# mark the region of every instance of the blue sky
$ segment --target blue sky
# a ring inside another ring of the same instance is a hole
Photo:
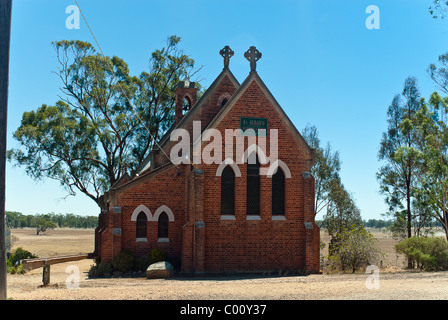
[[[250,0],[240,1],[191,0],[187,1],[139,0],[77,0],[106,56],[118,55],[129,64],[131,74],[135,75],[148,70],[148,62],[152,51],[163,46],[167,36],[174,34],[183,38],[180,47],[196,61],[197,66],[203,66],[200,75],[201,84],[206,88],[222,70],[222,59],[217,52],[227,44],[236,52],[229,67],[241,83],[251,70],[243,55],[250,46],[255,46],[264,54],[257,67],[258,73],[296,126],[301,131],[308,123],[317,126],[322,143],[330,143],[333,149],[339,151],[342,162],[341,174],[343,183],[354,196],[364,219],[379,218],[386,210],[375,175],[380,165],[377,155],[381,135],[386,127],[386,111],[395,94],[400,93],[407,76],[416,76],[423,97],[427,97],[437,89],[426,73],[428,65],[436,62],[439,55],[447,52],[448,21],[433,19],[428,12],[430,0]],[[77,39],[95,43],[82,19],[79,30],[66,28],[66,7],[75,4],[74,0],[15,0],[13,4],[8,121],[8,148],[18,147],[11,135],[19,125],[23,112],[37,109],[42,104],[54,104],[58,99],[60,83],[53,71],[58,67],[51,41]],[[24,169],[8,163],[6,179],[6,209],[29,214],[50,212],[95,215],[100,211],[93,202],[81,193],[75,197],[63,198],[67,195],[57,182],[46,180],[37,183],[27,176]],[[376,5],[380,10],[380,30],[370,30],[365,27],[366,9],[370,5]]]

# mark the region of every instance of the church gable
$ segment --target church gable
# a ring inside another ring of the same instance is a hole
[[[244,130],[248,128],[243,126],[243,121],[249,121],[260,122],[266,126],[267,132],[266,142],[267,148],[266,152],[269,153],[270,134],[270,130],[275,130],[278,138],[278,145],[279,153],[288,152],[292,152],[299,156],[305,161],[307,165],[306,169],[309,171],[311,167],[313,152],[267,88],[256,72],[251,73],[230,100],[205,129],[216,129],[220,132],[224,133],[227,128],[232,130],[239,129]],[[250,146],[249,143],[255,139],[246,138],[244,149],[245,150]],[[203,147],[206,143],[208,138],[202,140]],[[240,159],[232,159],[236,162]],[[227,158],[224,154],[223,160]]]
[[[189,111],[182,115],[177,114],[176,117],[177,121],[173,126],[161,140],[159,146],[164,150],[166,154],[170,154],[170,149],[178,142],[174,141],[170,141],[170,136],[174,129],[186,129],[191,137],[193,137],[193,122],[201,122],[201,131],[213,120],[225,104],[230,100],[232,96],[237,90],[239,86],[239,83],[229,69],[225,67],[219,76],[215,80],[202,96],[197,103],[190,108]],[[164,153],[156,148],[155,150],[154,161],[157,163],[152,166],[154,168],[169,162]],[[180,104],[184,99],[183,94],[191,100],[189,93],[181,89],[180,96],[176,99]],[[183,109],[176,107],[177,112],[179,112]]]
[[[124,178],[104,196],[107,207],[100,215],[100,222],[96,232],[96,251],[103,261],[111,261],[122,250],[127,250],[138,256],[143,256],[154,248],[165,250],[168,261],[175,261],[175,269],[184,272],[254,272],[278,270],[302,270],[313,272],[319,271],[319,229],[314,220],[314,180],[309,172],[313,161],[312,151],[256,72],[256,65],[262,54],[253,46],[244,55],[250,63],[251,72],[241,86],[229,70],[229,61],[233,53],[228,46],[219,52],[224,59],[224,69],[209,88],[195,104],[195,86],[187,81],[181,83],[178,92],[178,111],[182,111],[171,129],[159,143],[160,150],[154,149],[139,173],[130,181]],[[170,151],[178,150],[179,140],[170,141],[175,129],[187,129],[190,138],[185,149],[193,155],[185,162],[175,163]],[[207,155],[215,157],[214,149],[209,147],[217,140],[222,152],[220,161],[206,162]],[[232,131],[232,156],[226,157],[227,131]],[[239,131],[251,128],[266,128],[265,135],[248,135],[249,131]],[[201,162],[194,162],[197,148],[203,158]],[[235,149],[242,140],[243,147],[239,155]],[[199,130],[202,135],[195,142],[193,131],[199,136]],[[252,162],[256,154],[258,161]]]

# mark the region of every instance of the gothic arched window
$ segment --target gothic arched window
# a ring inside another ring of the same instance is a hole
[[[147,217],[145,213],[144,212],[140,212],[137,217],[136,224],[136,237],[139,238],[146,238],[147,236]]]
[[[249,156],[247,167],[247,215],[259,215],[260,213],[260,164],[257,156],[255,156],[256,161],[253,161],[253,157]]]
[[[282,169],[279,166],[276,173],[272,177],[272,215],[285,215],[285,175]]]
[[[167,216],[166,212],[162,212],[159,217],[158,222],[158,238],[168,238],[168,233],[169,221],[168,214]]]
[[[234,209],[235,187],[235,174],[233,170],[230,166],[226,166],[222,172],[221,177],[221,214],[223,215],[227,214],[234,215]]]

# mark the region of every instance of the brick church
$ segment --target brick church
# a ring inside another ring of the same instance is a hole
[[[314,220],[314,179],[310,172],[313,161],[312,151],[264,83],[255,69],[262,54],[253,46],[244,55],[250,63],[250,73],[241,85],[229,69],[230,58],[235,53],[227,46],[219,52],[224,61],[224,69],[198,100],[194,82],[181,81],[176,91],[175,124],[159,141],[137,171],[117,182],[103,197],[103,206],[95,236],[95,255],[109,262],[122,250],[130,251],[136,256],[144,255],[154,248],[162,249],[178,271],[189,273],[296,271],[313,273],[319,271],[319,229]]]

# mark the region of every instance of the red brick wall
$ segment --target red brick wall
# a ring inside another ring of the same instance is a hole
[[[110,260],[121,250],[129,250],[137,255],[141,255],[156,247],[166,250],[171,258],[182,262],[182,270],[195,272],[293,270],[319,271],[319,231],[313,217],[314,183],[313,178],[304,178],[302,173],[308,171],[312,156],[274,107],[273,102],[264,93],[257,83],[253,81],[216,128],[224,134],[225,129],[236,129],[240,127],[240,120],[242,116],[268,119],[268,129],[278,129],[278,145],[279,159],[286,163],[291,173],[291,178],[286,180],[285,220],[272,220],[271,206],[272,178],[261,175],[261,205],[260,220],[251,221],[246,219],[246,164],[238,164],[241,174],[235,181],[235,220],[221,220],[220,208],[221,178],[216,176],[217,164],[195,166],[197,170],[189,165],[180,165],[179,169],[171,165],[166,165],[142,176],[109,193],[110,206],[116,205],[121,207],[122,214],[112,214],[112,209],[101,218],[104,223],[100,237],[101,241],[100,251],[103,260]],[[169,225],[169,243],[157,243],[157,221],[148,221],[148,242],[136,242],[136,222],[131,220],[132,212],[141,204],[149,208],[153,215],[160,206],[167,205],[173,212],[176,220]],[[203,110],[187,124],[191,126],[193,120],[210,121],[219,110],[218,103],[219,97],[230,90],[233,94],[235,88],[227,77],[210,96]],[[314,229],[305,229],[304,222],[312,222]],[[113,228],[121,228],[121,235],[112,235]],[[204,228],[195,227],[196,222],[204,222]],[[236,158],[236,147],[233,153],[235,162],[240,161]],[[268,136],[267,149],[267,156],[270,155]],[[246,136],[244,150],[248,147]],[[226,159],[223,153],[222,160]]]
[[[178,173],[178,168],[168,165],[167,168],[161,168],[119,188],[111,198],[115,198],[115,203],[111,204],[110,209],[106,214],[109,222],[107,231],[103,232],[102,239],[101,256],[103,260],[111,261],[114,256],[118,254],[120,250],[128,250],[139,256],[147,253],[154,248],[159,248],[165,250],[169,256],[175,260],[180,260],[182,248],[182,225],[186,222],[185,207],[185,172]],[[130,221],[134,210],[141,205],[146,206],[151,212],[153,217],[157,209],[163,205],[169,207],[174,214],[174,221],[169,221],[169,243],[158,243],[158,221],[147,221],[147,242],[136,242],[136,221]],[[113,213],[112,205],[121,206],[121,214]],[[121,228],[121,235],[112,235],[113,228]],[[186,166],[180,167],[180,169],[185,170]]]
[[[311,159],[311,155],[306,153],[306,149],[299,143],[291,130],[285,125],[285,121],[274,108],[271,101],[265,96],[257,83],[253,82],[226,115],[224,120],[216,127],[221,133],[226,129],[236,129],[240,127],[240,120],[242,116],[268,119],[268,129],[278,129],[278,147],[279,159],[286,163],[291,172],[291,178],[286,180],[285,192],[286,196],[286,220],[272,220],[271,207],[272,179],[261,175],[261,221],[246,220],[246,165],[238,164],[242,177],[236,177],[235,184],[235,220],[221,220],[220,209],[220,177],[216,177],[217,164],[201,166],[205,174],[205,248],[205,269],[209,271],[244,271],[267,270],[303,270],[310,266],[319,269],[316,264],[307,264],[306,232],[304,225],[304,221],[315,221],[312,216],[313,208],[313,201],[307,203],[308,216],[305,212],[305,198],[314,199],[313,188],[304,188],[304,179],[301,172],[309,171],[307,164]],[[319,247],[318,230],[316,224],[311,232],[312,238],[311,245],[317,244],[308,253],[313,256],[307,258],[315,261],[316,252],[311,251]],[[267,157],[270,153],[268,136],[267,151]],[[248,146],[248,140],[246,136],[244,151]],[[236,152],[234,148],[234,162]],[[319,254],[317,250],[317,262]]]
[[[193,116],[189,117],[187,121],[181,127],[189,131],[191,140],[193,139],[193,121],[201,121],[201,131],[205,128],[221,109],[221,105],[222,97],[225,96],[232,95],[237,89],[227,74],[222,79],[203,103],[199,110],[195,110]],[[156,160],[157,166],[165,164],[169,162],[169,159],[161,151],[155,156]],[[178,143],[177,141],[170,142],[169,139],[164,148],[165,152],[169,157],[172,147]]]

